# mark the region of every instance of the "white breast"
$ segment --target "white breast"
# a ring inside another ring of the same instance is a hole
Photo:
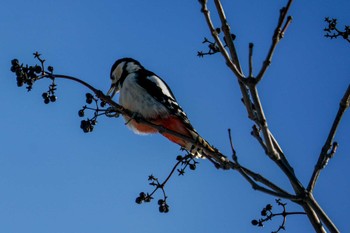
[[[149,119],[154,119],[160,117],[165,117],[169,115],[169,111],[167,109],[164,105],[160,103],[151,96],[136,82],[134,73],[133,73],[128,75],[128,76],[124,81],[120,91],[119,103],[124,107],[131,111],[141,114],[144,118]]]

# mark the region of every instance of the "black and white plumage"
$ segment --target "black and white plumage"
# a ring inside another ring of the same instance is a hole
[[[111,87],[107,94],[112,98],[116,93],[120,92],[119,100],[119,104],[125,108],[135,113],[139,114],[148,121],[193,139],[200,143],[208,150],[213,151],[217,151],[207,143],[196,131],[191,124],[186,114],[177,102],[175,97],[168,85],[158,76],[152,72],[147,70],[136,60],[129,58],[124,58],[116,61],[111,69],[110,77],[112,82]],[[165,132],[161,132],[163,136],[167,137],[171,141],[178,144],[182,147],[199,157],[203,157],[203,150],[193,150],[195,147],[190,143],[180,138]],[[129,127],[135,132],[141,134],[157,133],[157,130],[145,124],[138,123],[134,120],[125,117]],[[206,154],[204,157],[208,157]]]

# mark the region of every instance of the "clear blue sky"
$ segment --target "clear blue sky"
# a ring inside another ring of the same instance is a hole
[[[156,201],[139,206],[134,201],[140,191],[152,191],[147,184],[147,176],[151,174],[164,179],[179,153],[179,147],[159,136],[137,136],[124,126],[122,119],[101,119],[92,134],[84,134],[79,127],[81,121],[76,112],[84,105],[85,88],[65,80],[58,83],[58,102],[44,106],[41,95],[49,84],[41,81],[30,94],[23,88],[17,88],[14,75],[10,71],[10,59],[17,58],[26,63],[33,63],[32,53],[38,51],[44,55],[48,65],[53,65],[57,72],[79,77],[102,90],[108,90],[110,68],[116,59],[127,56],[134,58],[166,80],[197,130],[224,153],[230,155],[227,127],[232,129],[234,141],[241,163],[271,179],[286,189],[292,190],[287,181],[265,155],[255,139],[250,136],[252,123],[247,118],[237,83],[219,55],[203,58],[196,57],[197,50],[206,50],[201,42],[209,33],[197,1],[114,1],[110,0],[92,1],[52,0],[22,1],[2,0],[0,12],[0,65],[2,110],[1,114],[0,193],[0,232],[13,233],[75,233],[150,232],[155,233],[270,232],[278,226],[279,218],[267,224],[264,229],[255,228],[250,223],[267,203],[274,203],[274,197],[254,191],[238,173],[218,171],[207,161],[201,161],[196,172],[189,172],[183,177],[174,177],[167,187],[171,211],[167,214],[159,214]],[[291,10],[294,20],[276,51],[272,64],[259,88],[269,125],[302,182],[306,185],[337,110],[339,101],[349,83],[350,44],[340,39],[331,41],[323,37],[324,16],[337,17],[342,25],[350,23],[349,13],[350,2],[346,0],[313,1],[295,1]],[[255,42],[254,58],[255,70],[257,72],[267,51],[280,9],[286,1],[259,0],[239,1],[222,0],[232,28],[237,37],[236,44],[243,68],[247,71],[248,42]],[[349,157],[350,114],[346,113],[336,138],[340,145],[335,157],[322,173],[315,190],[315,197],[343,233],[350,230],[348,215],[350,206]],[[312,228],[304,216],[288,217],[287,232],[311,232]],[[298,207],[288,202],[288,211],[301,211]]]

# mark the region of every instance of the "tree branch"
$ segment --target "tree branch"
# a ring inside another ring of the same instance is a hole
[[[258,190],[260,191],[274,196],[283,198],[288,199],[294,201],[300,201],[298,197],[289,193],[273,183],[264,177],[240,165],[238,161],[238,157],[233,145],[231,133],[231,132],[230,128],[228,131],[230,143],[233,155],[232,156],[235,163],[235,168],[251,185],[254,190]],[[267,188],[263,187],[255,182],[259,182],[269,188]]]
[[[335,225],[323,210],[319,205],[313,196],[312,193],[309,193],[309,195],[307,199],[307,204],[311,206],[312,209],[316,212],[318,216],[326,226],[330,232],[334,233],[338,233],[340,232]]]
[[[224,10],[220,1],[221,0],[214,0],[217,11],[221,21],[222,27],[222,31],[224,32],[225,40],[230,52],[233,63],[235,64],[238,70],[241,74],[243,74],[238,57],[232,38],[232,34],[230,30],[230,27],[227,21]]]
[[[343,116],[345,112],[349,107],[350,99],[350,85],[349,85],[341,101],[340,102],[338,111],[331,128],[325,143],[322,149],[310,180],[308,186],[307,191],[312,192],[314,188],[321,171],[328,163],[328,162],[333,156],[336,150],[338,144],[334,142],[334,138],[338,127]]]
[[[301,200],[300,198],[296,196],[291,194],[273,183],[264,177],[244,167],[239,164],[238,163],[238,168],[235,170],[238,170],[243,177],[251,184],[254,190],[258,190],[274,196],[286,199],[297,202]],[[271,189],[268,189],[257,184],[254,180],[263,184],[270,188]]]
[[[201,10],[204,15],[209,28],[212,35],[218,46],[221,53],[225,59],[226,63],[236,76],[240,82],[243,82],[244,76],[241,72],[239,66],[238,68],[237,64],[232,61],[221,40],[218,35],[218,33],[215,28],[213,24],[210,16],[210,12],[207,6],[207,2],[206,0],[202,0],[200,1],[202,8],[201,6]]]
[[[238,58],[231,36],[231,34],[227,28],[223,26],[224,31],[226,40],[233,59],[237,59],[232,61],[221,40],[219,37],[217,32],[213,24],[210,16],[210,12],[207,6],[207,0],[200,0],[201,6],[201,10],[205,17],[208,26],[212,36],[218,45],[220,51],[225,60],[228,67],[230,68],[237,78],[241,91],[243,97],[243,101],[248,113],[248,117],[251,119],[254,119],[254,115],[252,106],[248,91],[245,85],[244,86],[244,81],[245,77],[241,71],[241,67],[240,67]],[[219,14],[223,20],[223,21],[227,23],[226,18],[224,15],[223,9],[220,2],[218,2],[218,6]]]
[[[289,0],[286,6],[280,10],[280,16],[272,38],[272,43],[266,58],[260,71],[256,78],[257,79],[257,83],[259,83],[263,77],[268,67],[270,66],[275,49],[280,40],[282,39],[286,30],[290,24],[292,19],[292,17],[291,16],[287,17],[287,21],[286,22],[285,22],[286,18],[288,12],[293,1],[294,0]],[[284,21],[285,23],[285,24],[283,26]]]
[[[253,43],[249,43],[249,61],[248,59],[249,67],[249,76],[247,77],[253,77],[253,51],[254,45]]]
[[[256,86],[256,84],[255,79],[250,78],[246,81],[250,81],[248,83],[248,87],[252,96],[253,104],[254,104],[257,115],[257,122],[259,126],[260,126],[264,137],[264,141],[266,146],[267,154],[271,159],[275,160],[279,160],[280,158],[273,145],[270,135],[267,123],[263,109],[260,100]]]

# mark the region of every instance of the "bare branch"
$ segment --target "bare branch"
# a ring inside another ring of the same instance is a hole
[[[257,79],[257,83],[260,82],[264,75],[268,67],[270,66],[275,49],[280,40],[282,39],[286,30],[291,22],[292,18],[291,16],[287,17],[287,21],[286,22],[285,22],[286,18],[288,12],[293,1],[294,0],[289,0],[286,6],[280,10],[280,16],[272,38],[272,43],[266,58],[260,71],[256,78]],[[285,24],[283,26],[284,21],[285,23]]]
[[[246,87],[244,84],[244,78],[245,78],[239,66],[236,66],[236,62],[235,64],[231,59],[222,42],[218,35],[217,31],[213,24],[210,16],[210,12],[207,6],[207,1],[205,0],[200,0],[201,6],[201,10],[205,17],[208,26],[212,35],[218,46],[220,51],[224,58],[228,67],[230,68],[237,78],[241,91],[243,97],[243,101],[247,110],[249,119],[254,119],[255,116],[254,116],[252,108],[252,104]],[[229,48],[231,50],[235,51],[234,46]],[[232,41],[231,37],[225,41]],[[239,64],[237,56],[235,56],[237,59],[238,64]],[[226,33],[227,35],[227,30]]]
[[[275,160],[279,160],[280,158],[273,145],[268,128],[267,122],[264,114],[256,86],[256,84],[255,79],[247,79],[251,81],[252,82],[248,82],[248,86],[251,94],[252,96],[253,102],[256,110],[258,123],[261,128],[262,131],[265,144],[266,145],[267,155],[269,155],[271,159]]]
[[[273,187],[273,189],[276,189],[280,191],[275,191],[264,187],[256,183],[254,180],[258,180],[260,181],[263,179],[259,179],[262,177],[259,174],[253,173],[255,178],[251,179],[252,173],[247,173],[245,168],[241,167],[240,167],[236,169],[251,185],[254,190],[257,190],[267,194],[286,199],[293,200],[299,200],[296,196],[292,195],[285,191],[281,189],[277,186],[275,185],[271,182],[264,178],[264,182],[261,182],[265,184],[267,183],[268,185]]]
[[[256,139],[264,150],[265,152],[266,155],[268,153],[267,148],[263,140],[260,135],[260,129],[258,129],[258,128],[255,124],[252,128],[251,134],[255,139],[256,137]]]
[[[249,77],[253,77],[253,51],[254,45],[253,43],[249,43],[249,62],[248,60],[249,64]]]
[[[322,149],[310,180],[308,186],[307,191],[312,192],[314,188],[321,171],[327,164],[328,162],[333,156],[337,148],[338,144],[334,142],[334,138],[338,127],[343,116],[345,112],[349,107],[350,99],[350,85],[349,85],[341,101],[340,102],[338,111],[336,116],[334,120],[326,141]]]
[[[264,192],[275,196],[287,199],[294,201],[300,201],[300,198],[296,196],[291,194],[273,183],[261,175],[250,170],[238,164],[239,172],[246,178],[242,173],[242,172],[251,179],[254,179],[252,180],[248,180],[251,184],[255,190],[263,191],[258,188],[262,187],[258,185],[253,181],[259,182],[263,184],[273,190],[274,191]]]
[[[210,16],[210,12],[207,6],[207,1],[203,0],[205,1],[200,1],[202,8],[201,6],[201,11],[202,11],[204,15],[209,28],[212,35],[218,46],[221,53],[225,59],[226,63],[236,76],[240,82],[243,82],[244,76],[240,70],[240,68],[231,60],[229,55],[224,46],[221,40],[218,35],[218,33],[215,28],[213,24]]]
[[[239,164],[237,155],[233,145],[231,133],[231,132],[230,128],[228,131],[230,143],[233,155],[232,156],[235,163],[235,168],[251,185],[254,190],[256,190],[275,196],[295,201],[300,200],[295,196],[289,193],[276,185],[264,177],[244,167]],[[263,187],[255,182],[259,182],[263,184],[269,188],[267,188]]]
[[[309,205],[304,203],[305,204],[301,204],[301,205],[305,211],[307,215],[310,222],[314,228],[314,229],[316,232],[317,233],[327,233],[323,226],[321,221],[320,220],[320,219],[316,213]]]
[[[309,193],[307,200],[307,204],[316,212],[318,216],[326,226],[330,232],[334,233],[338,233],[340,232],[335,225],[323,210],[319,205],[313,196],[312,193]]]
[[[222,25],[222,29],[224,33],[225,37],[225,40],[229,49],[233,63],[235,64],[239,72],[243,74],[238,57],[232,38],[232,34],[230,30],[230,27],[227,21],[224,10],[220,1],[221,0],[214,0],[216,8],[220,18]]]

